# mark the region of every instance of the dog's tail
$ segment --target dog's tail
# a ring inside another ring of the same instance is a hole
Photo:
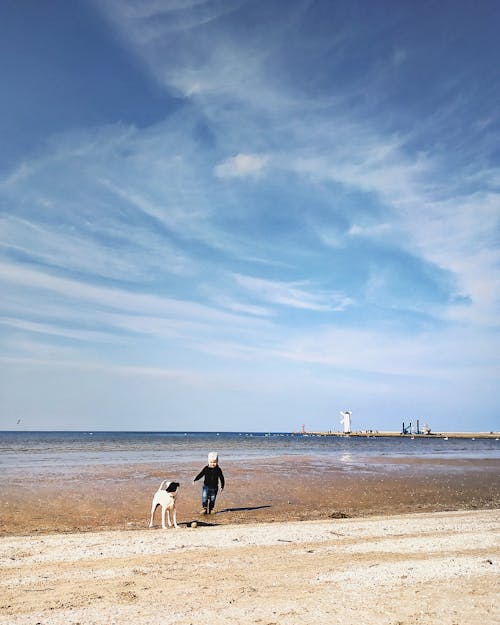
[[[167,480],[163,480],[165,481],[162,481],[159,487],[159,490],[165,490],[167,489],[163,487],[167,487],[170,482]]]

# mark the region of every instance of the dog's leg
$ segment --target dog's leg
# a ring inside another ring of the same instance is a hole
[[[171,519],[170,516],[170,508],[167,508],[167,517],[168,527],[171,527],[172,525]]]
[[[151,515],[149,527],[151,528],[154,527],[154,513],[156,509],[157,504],[154,502],[153,502],[151,510]]]
[[[166,507],[164,506],[162,506],[162,528],[165,529],[166,529],[165,522],[165,517]]]
[[[175,528],[177,528],[179,527],[177,523],[176,516],[176,508],[174,505],[173,512],[173,523]]]

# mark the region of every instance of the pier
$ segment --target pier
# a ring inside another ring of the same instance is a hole
[[[347,437],[380,438],[384,437],[405,438],[423,438],[432,439],[436,438],[449,439],[500,439],[500,432],[433,432],[426,434],[421,433],[417,434],[404,433],[393,431],[358,431],[347,433],[336,431],[307,431],[303,428],[301,431],[293,432],[294,435],[310,436],[339,437]]]

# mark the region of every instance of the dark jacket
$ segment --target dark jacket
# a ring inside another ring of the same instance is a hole
[[[225,484],[224,476],[221,469],[218,465],[214,467],[209,467],[207,464],[194,479],[195,482],[204,476],[204,485],[212,489],[217,489],[219,480],[221,485],[221,489],[223,489]]]

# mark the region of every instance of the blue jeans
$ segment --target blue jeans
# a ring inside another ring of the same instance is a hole
[[[202,495],[202,507],[208,510],[206,512],[211,512],[215,506],[215,502],[218,491],[218,488],[210,488],[203,484]]]

